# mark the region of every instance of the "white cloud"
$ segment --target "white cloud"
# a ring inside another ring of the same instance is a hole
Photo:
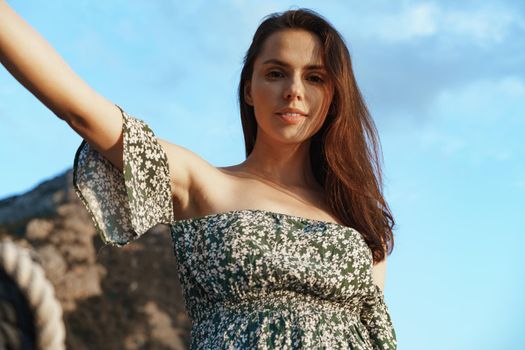
[[[388,42],[403,42],[420,38],[438,36],[452,36],[460,38],[468,38],[480,46],[488,46],[503,41],[515,25],[521,29],[525,28],[525,19],[518,13],[504,7],[487,6],[479,5],[475,8],[450,9],[433,2],[416,4],[409,4],[396,11],[373,13],[363,19],[366,34],[376,37]]]
[[[478,44],[485,45],[501,42],[505,37],[514,24],[518,24],[523,22],[523,18],[518,17],[513,13],[505,9],[486,7],[471,11],[453,11],[447,12],[443,11],[441,20],[444,31],[473,38]]]
[[[525,82],[512,76],[496,80],[481,80],[460,88],[445,91],[432,103],[430,122],[419,130],[418,138],[423,149],[435,152],[445,157],[458,157],[466,160],[473,164],[480,164],[486,161],[499,163],[512,161],[525,151],[521,139],[521,131],[525,125]]]
[[[421,4],[402,9],[399,13],[391,14],[381,14],[371,20],[369,27],[373,33],[388,41],[401,41],[410,40],[414,38],[431,36],[435,34],[437,29],[436,23],[438,8],[433,4]]]
[[[523,98],[525,101],[525,83],[521,80],[515,77],[506,77],[501,81],[499,86],[501,91],[502,92],[510,96]]]

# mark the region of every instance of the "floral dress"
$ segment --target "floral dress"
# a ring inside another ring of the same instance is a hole
[[[372,253],[360,233],[352,228],[339,224],[257,209],[242,209],[181,220],[174,219],[167,157],[152,131],[144,121],[129,115],[121,109],[123,118],[124,166],[122,173],[84,140],[78,149],[74,161],[74,185],[76,192],[88,210],[104,243],[122,246],[139,237],[158,223],[169,224],[186,307],[193,324],[191,335],[191,349],[320,349],[391,350],[397,348],[396,335],[382,291],[372,281]]]

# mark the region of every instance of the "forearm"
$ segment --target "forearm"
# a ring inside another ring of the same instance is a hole
[[[11,8],[4,0],[0,0],[0,61],[16,79],[61,119],[67,120],[74,107],[74,101],[80,99],[77,95],[90,93],[90,88],[80,79],[46,40]]]

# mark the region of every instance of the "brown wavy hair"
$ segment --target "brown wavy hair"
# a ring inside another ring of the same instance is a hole
[[[361,233],[372,252],[374,263],[381,261],[392,252],[394,243],[393,230],[395,223],[391,212],[383,196],[381,167],[382,157],[377,130],[355,80],[350,55],[342,37],[328,21],[314,11],[306,9],[299,9],[271,14],[263,19],[255,33],[251,44],[245,56],[238,89],[241,117],[247,157],[252,152],[257,134],[257,125],[253,107],[246,103],[244,96],[245,83],[251,79],[255,60],[261,51],[265,41],[272,33],[288,29],[301,29],[313,33],[322,42],[326,71],[334,85],[334,95],[325,122],[318,132],[312,136],[310,150],[311,163],[315,178],[324,188],[330,208],[344,224],[355,229]]]

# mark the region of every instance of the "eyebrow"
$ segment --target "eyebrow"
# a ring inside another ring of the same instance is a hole
[[[264,60],[263,64],[273,64],[288,68],[291,66],[287,63],[283,61],[276,59],[269,59],[265,61]],[[305,67],[307,68],[305,69],[312,70],[325,70],[325,66],[323,65],[309,65]]]

